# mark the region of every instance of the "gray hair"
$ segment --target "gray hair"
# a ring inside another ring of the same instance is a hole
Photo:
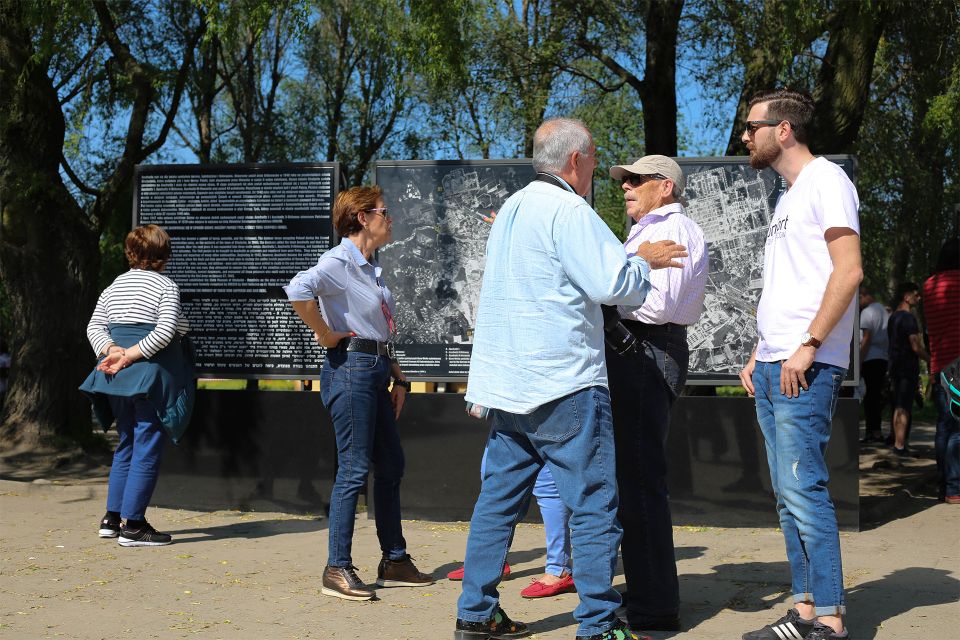
[[[688,205],[688,200],[684,196],[678,185],[674,184],[672,188],[672,192],[671,195],[674,201],[679,203],[685,207]]]
[[[584,123],[578,119],[560,118],[554,118],[545,121],[539,126],[534,135],[533,148],[533,168],[537,171],[563,171],[568,158],[575,151],[584,154],[589,154],[592,141],[592,136]]]

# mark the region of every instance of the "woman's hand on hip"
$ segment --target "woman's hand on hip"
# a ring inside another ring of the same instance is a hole
[[[321,335],[320,333],[314,332],[315,339],[317,343],[326,348],[332,348],[337,346],[342,339],[346,338],[355,337],[355,332],[344,332],[329,330]]]

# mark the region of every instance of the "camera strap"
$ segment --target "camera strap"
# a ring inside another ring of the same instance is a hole
[[[547,183],[573,193],[576,193],[572,188],[561,179],[551,174],[543,172],[537,172],[533,182],[539,181]]]

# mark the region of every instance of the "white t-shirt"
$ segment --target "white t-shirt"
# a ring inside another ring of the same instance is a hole
[[[859,202],[855,187],[839,166],[823,158],[816,158],[803,168],[793,186],[779,198],[767,236],[764,260],[764,284],[757,315],[760,338],[756,355],[757,361],[774,362],[789,358],[800,346],[802,336],[819,310],[833,267],[824,234],[830,228],[848,228],[859,234],[858,206]],[[827,337],[815,336],[824,342],[815,355],[815,361],[848,368],[856,298],[854,294],[843,316]]]
[[[888,341],[887,328],[889,315],[883,305],[878,302],[873,302],[860,311],[860,324],[861,332],[868,329],[871,333],[871,339],[863,358],[864,362],[872,360],[888,360]]]

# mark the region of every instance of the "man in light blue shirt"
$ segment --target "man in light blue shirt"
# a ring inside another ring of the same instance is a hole
[[[642,244],[635,256],[626,256],[620,243],[585,200],[597,163],[591,134],[580,121],[554,118],[543,123],[534,136],[534,164],[538,179],[509,198],[496,217],[488,241],[466,400],[488,408],[493,421],[481,492],[474,510],[467,546],[463,586],[454,636],[455,640],[518,637],[527,631],[524,624],[510,620],[499,606],[497,589],[513,530],[529,498],[539,469],[548,465],[562,500],[569,509],[575,580],[581,603],[573,613],[580,623],[577,639],[636,638],[614,614],[621,600],[612,583],[621,530],[616,518],[617,501],[613,436],[604,352],[601,304],[640,306],[649,290],[649,269],[681,265],[675,259],[686,255],[683,247],[670,241]]]

